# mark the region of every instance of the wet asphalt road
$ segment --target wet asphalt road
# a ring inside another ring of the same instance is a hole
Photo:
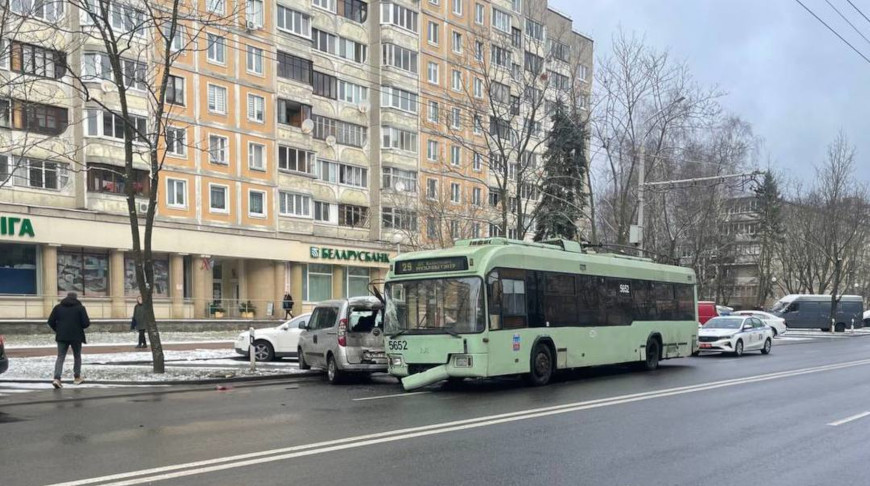
[[[28,394],[35,401],[51,401],[25,405],[0,405],[0,484],[7,486],[49,484],[87,480],[76,484],[267,485],[314,484],[391,485],[485,484],[658,485],[738,484],[781,485],[870,485],[870,416],[835,425],[830,424],[870,411],[870,337],[819,340],[775,347],[768,357],[753,352],[739,359],[715,356],[666,361],[657,372],[646,373],[615,367],[569,374],[546,388],[530,389],[513,380],[470,382],[451,389],[429,388],[418,394],[402,394],[399,385],[387,376],[336,388],[318,380],[236,387],[223,391],[210,387],[186,391],[155,389],[153,393],[111,398],[118,390],[66,390]]]

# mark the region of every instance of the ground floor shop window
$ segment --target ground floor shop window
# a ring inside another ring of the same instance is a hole
[[[319,302],[332,299],[332,284],[333,274],[331,265],[317,264],[310,264],[303,267],[303,299],[308,302]]]
[[[90,253],[83,250],[71,250],[65,249],[57,252],[57,291],[60,296],[68,292],[75,292],[87,297],[98,297],[107,296],[109,291],[109,265],[108,254]]]
[[[161,298],[165,298],[169,297],[169,262],[166,257],[160,256],[153,259],[154,274],[153,289],[153,297]],[[125,278],[124,284],[125,288],[125,295],[130,296],[136,296],[140,293],[136,282],[135,265],[135,261],[131,254],[125,257],[125,268],[124,272]]]
[[[0,243],[0,294],[29,295],[37,295],[37,250],[35,245],[24,245]]]
[[[353,267],[348,267],[346,272],[347,278],[346,286],[347,292],[347,297],[369,296],[368,286],[370,281],[369,268]]]

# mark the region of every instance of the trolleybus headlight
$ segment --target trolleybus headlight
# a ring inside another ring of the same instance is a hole
[[[401,356],[395,356],[390,358],[390,364],[393,366],[402,366],[403,364],[403,360]]]
[[[467,368],[472,367],[472,356],[468,355],[454,355],[454,366],[460,368]]]

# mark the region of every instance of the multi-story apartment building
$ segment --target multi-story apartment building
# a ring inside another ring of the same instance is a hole
[[[147,161],[135,161],[134,181],[124,176],[123,121],[118,118],[119,98],[109,84],[104,44],[77,31],[88,32],[88,17],[64,1],[51,10],[35,0],[12,1],[13,17],[36,27],[3,32],[0,78],[27,82],[27,106],[15,98],[22,89],[7,81],[0,93],[0,317],[44,318],[62,293],[77,290],[95,317],[127,317],[136,294],[125,188],[132,184],[142,207],[150,190],[159,192],[155,230],[155,306],[158,318],[206,317],[215,302],[232,311],[238,302],[253,301],[258,317],[279,316],[283,293],[291,292],[299,310],[325,299],[364,294],[369,281],[383,278],[396,243],[425,243],[506,233],[491,223],[494,211],[485,131],[491,120],[475,120],[474,98],[484,105],[491,95],[473,80],[486,79],[490,56],[507,56],[491,47],[494,38],[512,39],[511,70],[523,70],[525,37],[545,39],[546,32],[567,32],[545,45],[560,59],[545,54],[548,79],[571,79],[571,99],[583,106],[591,80],[592,40],[571,31],[571,21],[539,2],[512,0],[202,0],[200,12],[232,20],[221,25],[182,25],[178,59],[172,64],[167,100],[172,116],[161,150],[166,151],[159,187],[150,187]],[[144,32],[123,67],[130,80],[130,110],[137,130],[148,130],[151,107],[140,71],[148,72],[151,34]],[[519,79],[497,95],[523,111]],[[136,1],[117,5],[119,22],[136,17]],[[511,187],[510,197],[537,195],[536,189]],[[426,209],[430,201],[446,202],[446,210],[436,213]]]

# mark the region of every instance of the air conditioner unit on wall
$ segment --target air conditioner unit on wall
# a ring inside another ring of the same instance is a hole
[[[138,212],[142,214],[143,214],[147,213],[148,209],[148,203],[146,202],[139,202],[138,205]]]
[[[252,21],[248,21],[247,20],[246,25],[247,30],[255,30],[257,29],[257,25]]]

